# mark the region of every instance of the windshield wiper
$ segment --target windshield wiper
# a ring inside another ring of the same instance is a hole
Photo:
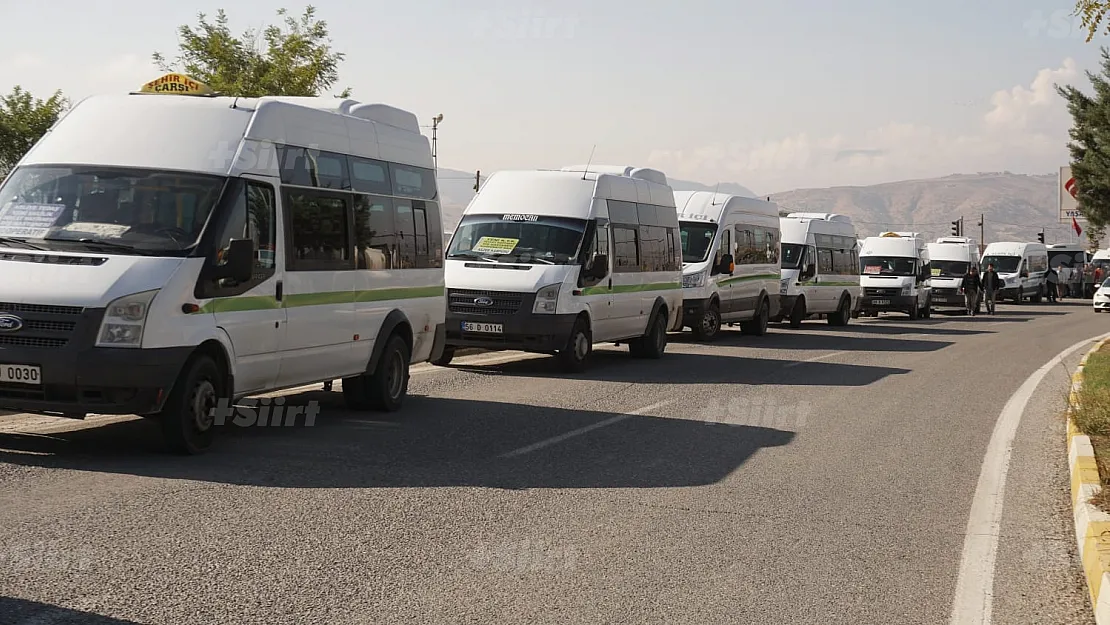
[[[64,242],[71,242],[80,243],[90,247],[98,246],[103,249],[115,250],[140,255],[149,255],[151,252],[130,245],[88,238],[73,239],[55,238],[47,238],[46,240]]]
[[[0,244],[9,245],[20,245],[26,247],[27,249],[40,250],[44,250],[47,248],[30,243],[24,239],[11,237],[0,237]]]
[[[484,254],[470,250],[456,252],[449,255],[448,258],[468,258],[488,261],[497,263],[498,261],[486,254]]]

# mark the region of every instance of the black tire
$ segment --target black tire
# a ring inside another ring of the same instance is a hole
[[[645,335],[629,342],[630,353],[633,357],[648,359],[660,359],[664,354],[667,342],[667,320],[665,311],[660,308]]]
[[[445,347],[441,355],[437,358],[430,361],[433,365],[444,367],[449,365],[455,356],[456,351],[454,347]]]
[[[1037,290],[1036,294],[1031,297],[1030,300],[1031,303],[1040,303],[1044,294],[1045,289],[1043,284]]]
[[[851,310],[850,298],[846,296],[842,296],[835,313],[828,315],[827,321],[830,326],[839,326],[837,327],[847,326],[851,317]]]
[[[799,298],[794,305],[789,316],[789,327],[796,329],[801,327],[802,323],[806,317],[806,308],[804,298]]]
[[[924,308],[922,312],[922,316],[925,320],[931,318],[931,295],[927,296],[926,303]]]
[[[1017,292],[1013,301],[1016,304],[1023,304],[1024,294],[1023,287],[1019,287]]]
[[[372,410],[382,412],[396,412],[402,407],[409,380],[410,351],[408,345],[400,336],[393,334],[388,340],[374,372],[350,378],[343,379],[342,387],[344,399],[347,407],[353,410]]]
[[[592,350],[592,333],[588,322],[580,317],[576,321],[568,337],[567,342],[563,349],[559,350],[556,356],[562,369],[570,373],[580,373],[586,369]]]
[[[698,325],[691,328],[696,339],[702,341],[712,341],[719,337],[722,325],[718,302],[714,301],[709,304],[705,309]]]
[[[767,332],[770,314],[769,304],[767,300],[762,300],[759,306],[756,315],[752,320],[741,323],[741,330],[743,334],[754,336],[764,336]]]
[[[920,314],[920,310],[915,303],[913,307],[908,313],[910,320],[915,320],[919,319]]]
[[[216,426],[214,410],[221,399],[227,396],[225,377],[212,357],[201,355],[191,360],[186,366],[158,416],[165,442],[172,452],[185,455],[197,455],[206,452],[214,442]]]

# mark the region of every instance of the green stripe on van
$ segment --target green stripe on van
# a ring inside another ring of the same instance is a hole
[[[681,289],[681,283],[652,283],[650,284],[639,284],[607,286],[601,286],[585,287],[580,290],[582,295],[595,295],[611,293],[614,294],[621,293],[668,290],[677,289]]]
[[[735,277],[724,280],[718,282],[718,285],[723,285],[755,280],[772,280],[779,281],[781,278],[781,274],[759,274],[759,275]]]
[[[297,294],[288,295],[279,303],[274,296],[243,296],[212,299],[203,305],[197,313],[236,312],[258,310],[355,303],[436,297],[443,297],[445,288],[439,285],[429,287],[409,287]]]

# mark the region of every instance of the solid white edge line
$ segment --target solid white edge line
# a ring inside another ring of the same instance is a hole
[[[1045,376],[1071,354],[1094,341],[1110,337],[1109,333],[1078,342],[1062,351],[1029,376],[1005,404],[997,420],[987,447],[968,519],[949,625],[990,625],[992,617],[995,564],[1004,499],[1005,485],[1014,438],[1029,400]]]
[[[505,459],[520,456],[589,432],[627,419],[634,416],[638,416],[644,413],[674,402],[675,400],[665,400],[634,411],[614,416],[596,423],[573,430],[503,454],[499,457]]]
[[[796,361],[785,365],[783,368],[789,368],[801,365],[803,364],[815,362],[840,355],[851,353],[849,351],[845,350],[812,357],[808,359],[800,361]]]

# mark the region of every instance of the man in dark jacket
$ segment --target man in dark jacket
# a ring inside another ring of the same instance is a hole
[[[963,277],[961,285],[961,290],[964,294],[967,314],[974,316],[978,305],[978,296],[981,285],[980,277],[978,273],[978,269],[975,265],[971,265]]]
[[[1045,275],[1046,285],[1045,283],[1047,299],[1049,303],[1056,303],[1057,299],[1058,291],[1059,276],[1057,271],[1050,267],[1049,268]]]
[[[995,314],[996,295],[1003,285],[1002,280],[992,264],[988,264],[987,268],[981,278],[981,283],[985,300],[987,307],[988,314],[993,315]]]

